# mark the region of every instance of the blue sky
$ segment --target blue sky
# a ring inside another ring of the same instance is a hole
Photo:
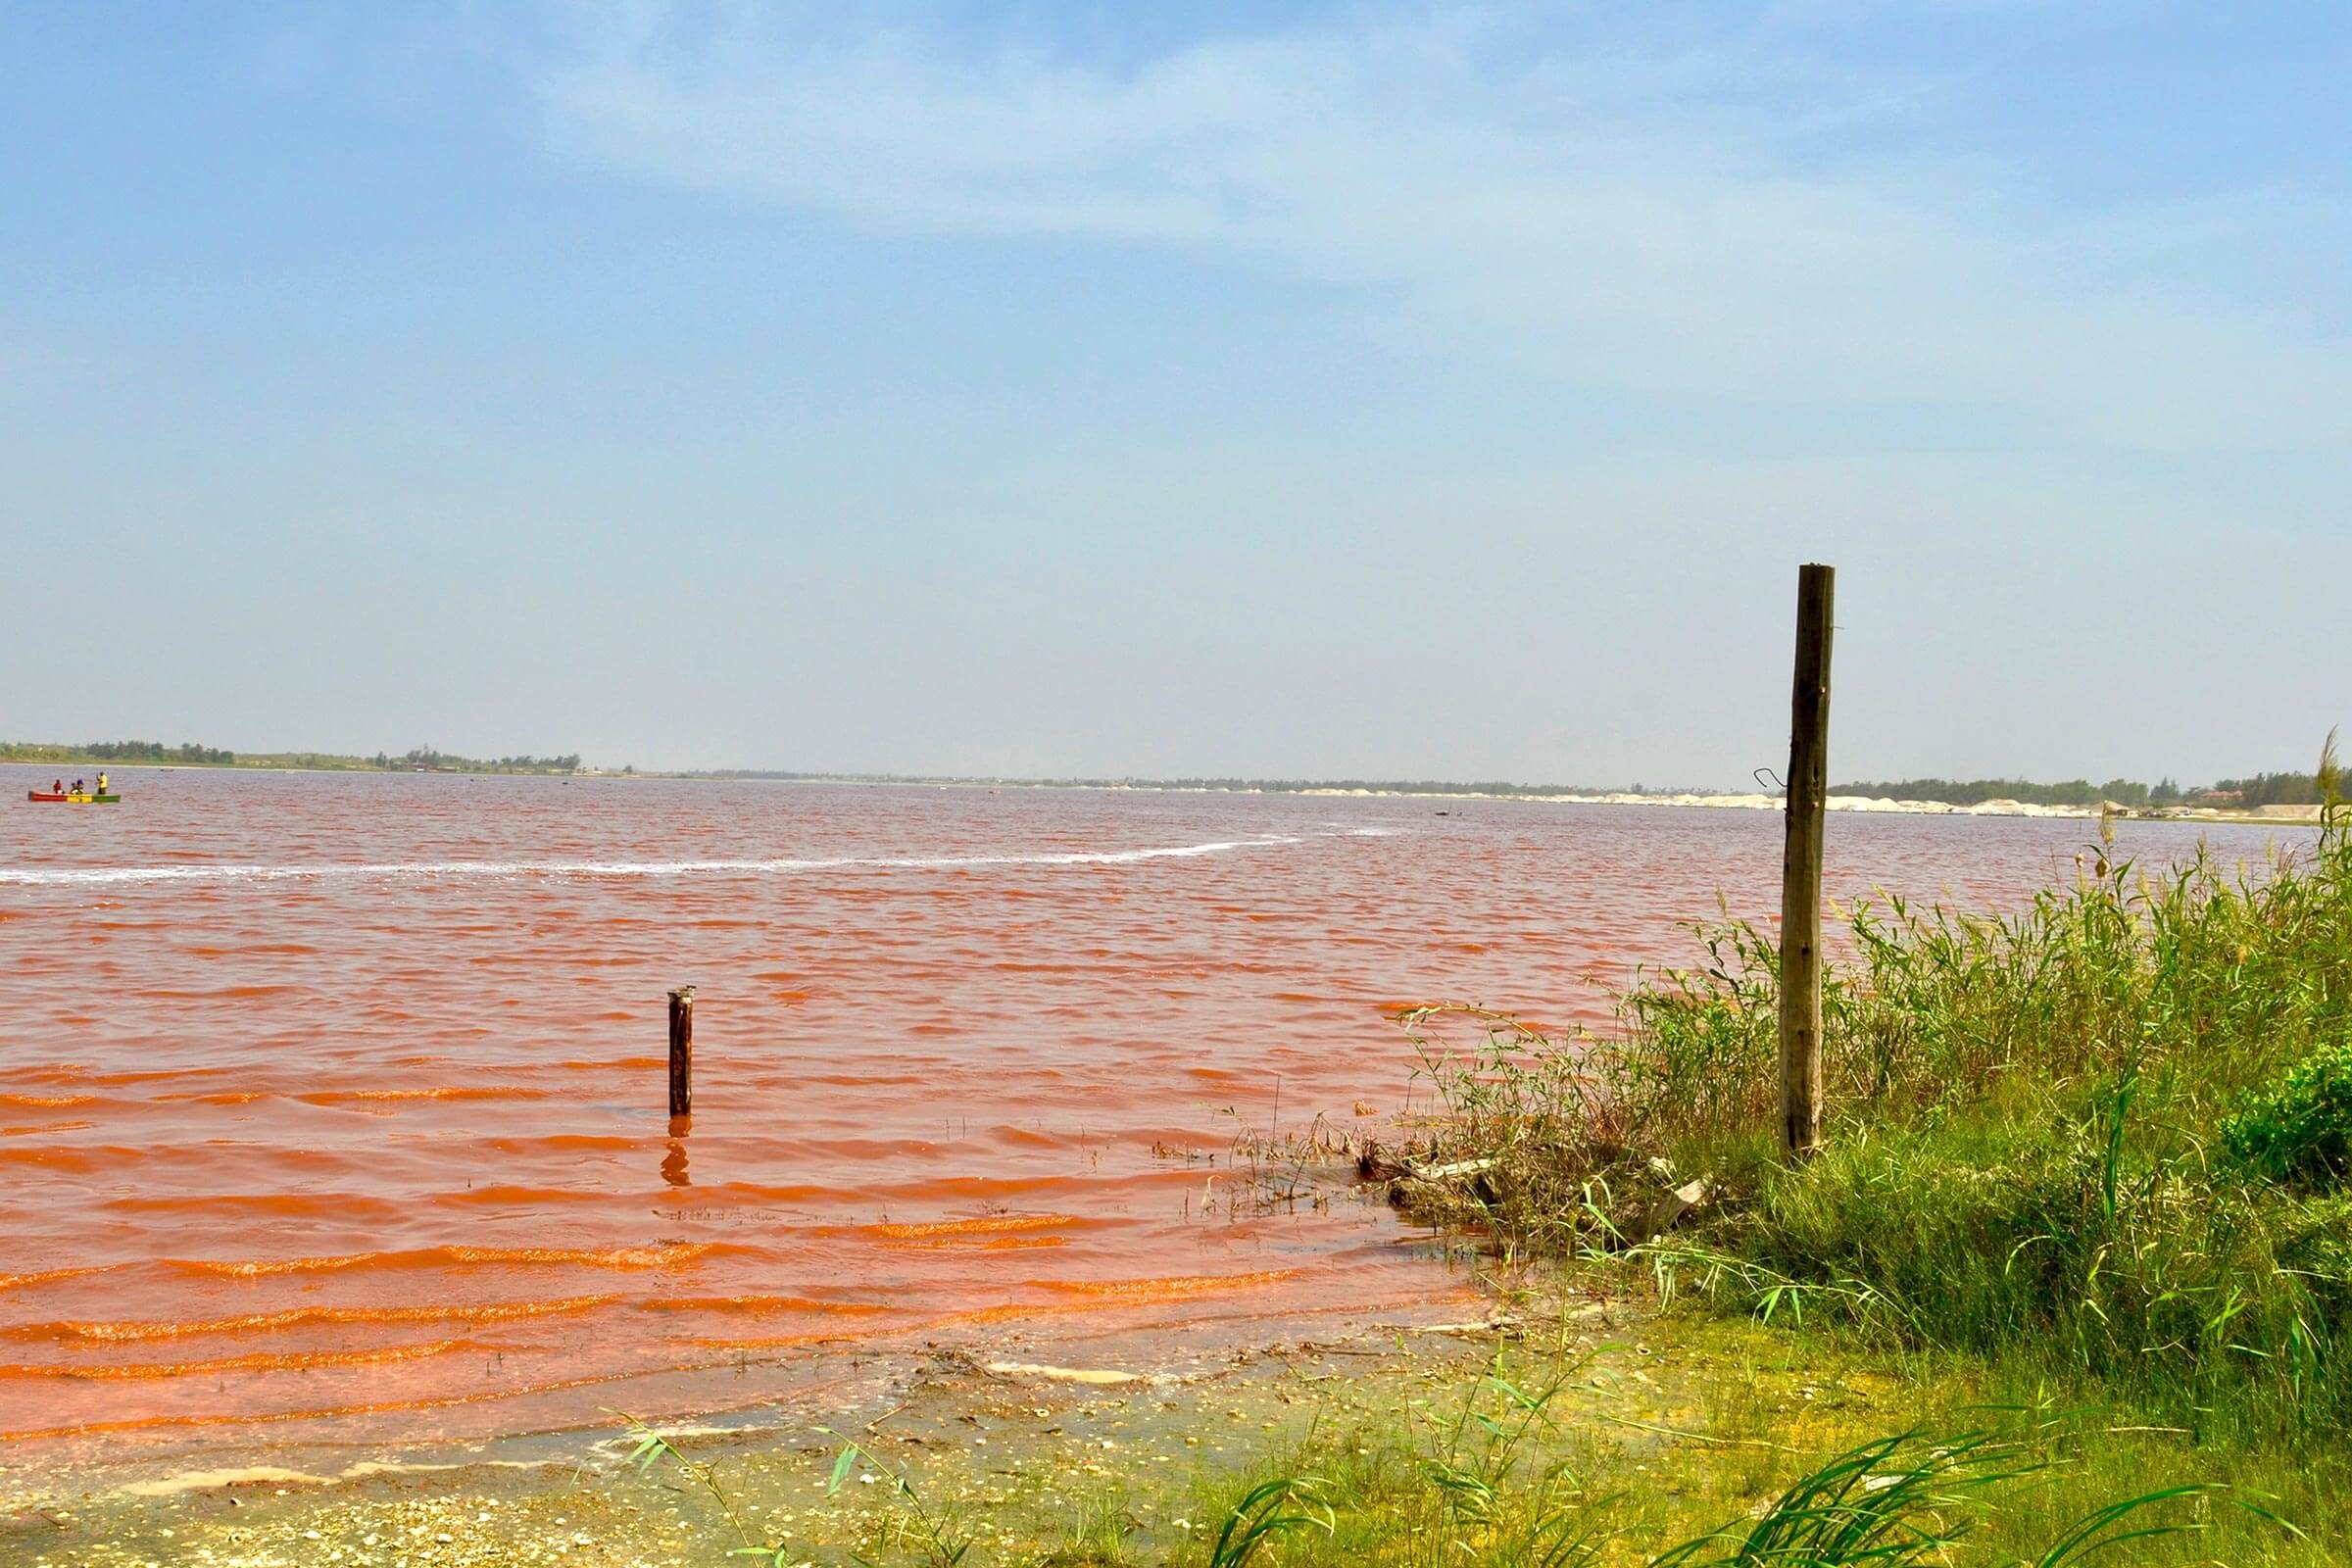
[[[2352,709],[2352,12],[2342,7],[1794,0],[1740,6],[19,6],[0,13],[0,496],[10,634],[0,641],[0,733],[27,739],[144,734],[261,749],[578,750],[609,763],[1013,772],[1446,775],[1731,785],[1784,755],[1788,619],[1798,561],[1841,568],[1835,772],[2202,775],[2299,764]]]

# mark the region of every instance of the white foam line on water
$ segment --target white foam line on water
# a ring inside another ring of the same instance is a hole
[[[671,860],[446,861],[283,864],[234,864],[48,868],[0,867],[0,886],[74,886],[178,882],[454,878],[586,877],[658,877],[708,874],[765,874],[847,868],[952,869],[1013,866],[1117,865],[1300,844],[1298,837],[1265,836],[1256,838],[1120,851],[1045,852],[971,856],[795,858]]]

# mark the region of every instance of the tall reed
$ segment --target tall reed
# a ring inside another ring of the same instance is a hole
[[[1481,1043],[1449,1048],[1433,1035],[1447,1014],[1407,1017],[1446,1109],[1439,1153],[1497,1159],[1471,1216],[1518,1247],[1562,1250],[1647,1241],[1628,1197],[1704,1171],[1715,1199],[1696,1232],[1646,1251],[1671,1287],[1702,1289],[1767,1311],[1824,1311],[1913,1344],[2031,1355],[2131,1386],[2198,1430],[2239,1425],[2267,1434],[2339,1436],[2352,1411],[2352,1197],[2335,1154],[2306,1158],[2300,1180],[2230,1152],[2262,1143],[2244,1130],[2284,1096],[2303,1095],[2295,1135],[2340,1150],[2352,1127],[2304,1127],[2347,1111],[2309,1087],[2348,1082],[2329,1054],[2352,1049],[2352,823],[2340,800],[2331,740],[2318,773],[2331,788],[2323,831],[2303,849],[2231,868],[2202,851],[2184,865],[2152,869],[2122,854],[2111,821],[2083,849],[2076,881],[2006,916],[1881,898],[1842,911],[1824,1004],[1830,1145],[1801,1168],[1782,1165],[1771,1137],[1777,1089],[1777,952],[1767,933],[1730,914],[1695,929],[1701,962],[1642,975],[1607,1033],[1562,1040],[1488,1020]]]

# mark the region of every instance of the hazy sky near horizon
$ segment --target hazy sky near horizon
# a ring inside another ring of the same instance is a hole
[[[602,763],[1034,774],[1432,776],[1729,786],[1784,761],[1794,566],[1839,567],[1834,773],[2157,777],[2307,765],[2352,688],[2352,7],[1952,0],[1667,4],[646,4],[9,6],[0,24],[0,738],[187,738],[242,749],[577,751]]]

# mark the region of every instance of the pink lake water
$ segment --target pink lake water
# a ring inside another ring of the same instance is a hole
[[[713,1379],[868,1340],[1153,1311],[1171,1323],[1428,1298],[1462,1285],[1373,1204],[1220,1208],[1215,1189],[1238,1132],[1396,1112],[1410,1092],[1412,1055],[1384,1010],[1418,1001],[1471,1000],[1556,1025],[1606,1023],[1608,987],[1691,953],[1680,921],[1778,911],[1779,815],[1762,811],[1361,798],[121,769],[121,808],[30,806],[34,769],[1,769],[0,1439],[66,1446],[186,1443],[234,1431],[474,1436],[712,1401]],[[1881,886],[1977,907],[2009,907],[2074,871],[2086,821],[1837,815],[1827,884],[1841,899]],[[2125,854],[2260,859],[2268,829],[2125,823]],[[674,1132],[664,1107],[665,991],[697,985],[696,1115]]]

